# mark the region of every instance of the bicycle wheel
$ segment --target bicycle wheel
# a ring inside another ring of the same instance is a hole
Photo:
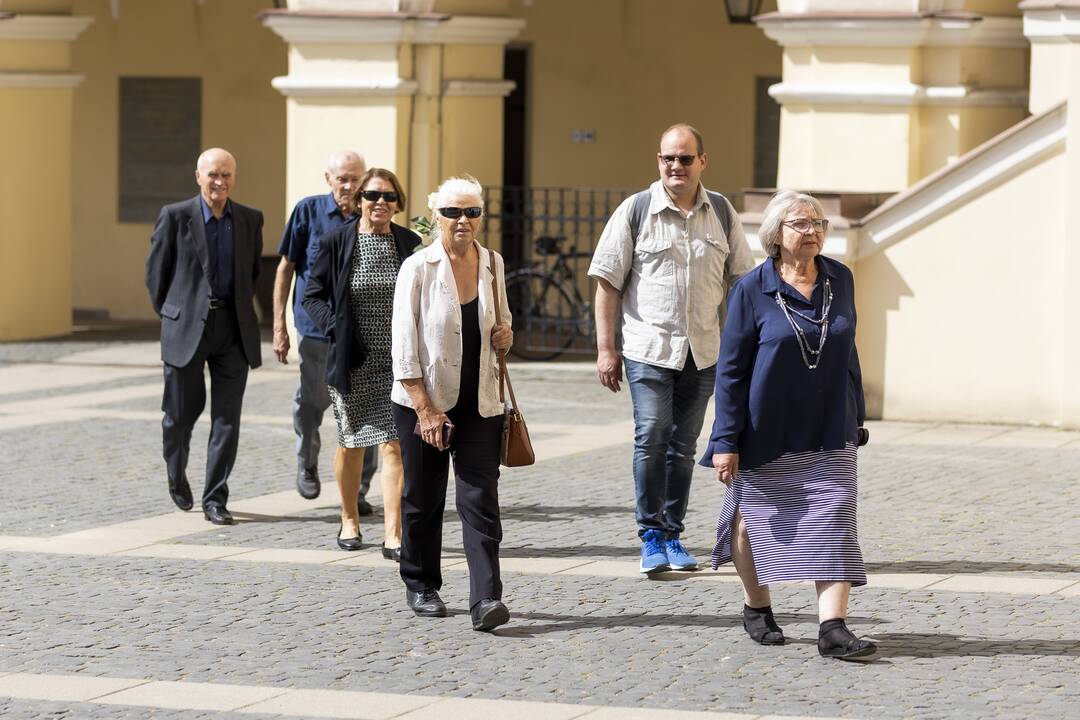
[[[508,302],[513,318],[514,342],[510,352],[521,359],[537,361],[555,359],[572,343],[578,331],[580,310],[568,290],[548,273],[527,269],[511,272],[505,279]]]

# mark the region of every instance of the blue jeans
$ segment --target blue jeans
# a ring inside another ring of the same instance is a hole
[[[695,460],[695,445],[701,429],[707,404],[713,390],[715,378],[715,366],[700,370],[690,355],[681,371],[625,359],[626,374],[632,397],[635,425],[635,440],[633,471],[636,490],[636,517],[640,536],[649,529],[659,530],[665,539],[678,538],[683,530]]]

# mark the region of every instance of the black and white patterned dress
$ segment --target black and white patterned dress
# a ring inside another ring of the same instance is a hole
[[[349,292],[352,318],[368,350],[368,355],[363,365],[350,371],[350,392],[344,396],[333,387],[329,388],[337,424],[339,445],[348,448],[367,447],[398,439],[391,411],[390,397],[393,380],[391,361],[391,323],[395,285],[400,264],[393,234],[372,234],[359,232],[355,242]]]

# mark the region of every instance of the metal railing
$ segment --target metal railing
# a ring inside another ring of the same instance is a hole
[[[564,353],[589,354],[595,352],[595,330],[592,306],[596,283],[586,276],[591,255],[609,217],[621,201],[636,190],[629,189],[527,188],[505,186],[486,188],[486,232],[490,238],[499,238],[507,267],[507,296],[514,319],[515,342],[513,354],[526,359],[551,359]]]
[[[610,216],[622,200],[638,189],[597,189],[554,187],[528,188],[505,186],[486,188],[486,233],[490,239],[499,238],[507,269],[507,295],[514,322],[515,337],[513,354],[525,359],[551,359],[564,354],[590,355],[595,353],[595,322],[593,312],[595,282],[587,276],[588,266],[596,244]],[[744,193],[724,193],[739,210]]]

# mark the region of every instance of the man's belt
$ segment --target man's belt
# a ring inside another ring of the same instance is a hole
[[[210,297],[209,300],[209,309],[213,310],[225,309],[231,306],[231,301]]]

